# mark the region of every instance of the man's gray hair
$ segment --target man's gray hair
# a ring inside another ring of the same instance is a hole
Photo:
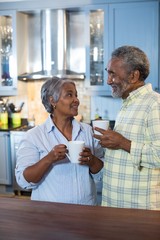
[[[126,68],[127,73],[130,74],[132,71],[139,70],[140,74],[140,80],[143,81],[148,77],[150,70],[150,64],[148,58],[144,52],[140,49],[137,47],[133,46],[129,46],[125,45],[127,46],[122,46],[116,49],[112,52],[112,58],[118,58],[122,60],[123,61]]]
[[[42,85],[41,90],[41,97],[42,103],[47,111],[47,112],[51,113],[53,112],[53,108],[49,100],[49,99],[52,95],[54,102],[57,102],[59,99],[63,85],[67,83],[71,83],[75,85],[75,83],[71,80],[62,78],[54,77],[53,78],[46,80],[44,84]]]

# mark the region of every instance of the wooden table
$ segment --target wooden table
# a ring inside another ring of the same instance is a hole
[[[0,240],[48,240],[52,239],[59,240],[89,240],[93,239],[102,240],[100,239],[113,240],[160,240],[160,211],[141,210],[129,209],[123,209],[111,208],[96,206],[84,206],[68,204],[52,203],[32,201],[25,199],[4,198],[0,198]]]

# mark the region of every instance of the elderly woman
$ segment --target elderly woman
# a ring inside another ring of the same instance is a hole
[[[70,80],[60,79],[55,77],[46,81],[41,88],[41,97],[43,105],[50,114],[45,122],[41,125],[37,126],[26,132],[24,139],[20,143],[17,153],[17,162],[15,171],[17,183],[24,189],[32,189],[31,200],[58,202],[91,205],[96,205],[96,189],[93,174],[97,173],[102,169],[104,152],[98,141],[94,139],[92,129],[90,125],[76,121],[74,118],[78,113],[79,100],[78,99],[76,87],[74,82]],[[85,146],[79,157],[79,164],[72,164],[66,156],[68,143],[71,140],[82,140],[85,142]]]

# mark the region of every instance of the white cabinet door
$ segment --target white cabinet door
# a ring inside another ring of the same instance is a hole
[[[11,184],[11,162],[10,145],[10,137],[9,132],[5,132],[4,130],[4,132],[0,132],[0,184],[9,185]]]
[[[16,95],[17,93],[17,69],[16,48],[16,12],[14,11],[0,11],[0,96],[9,96]]]
[[[108,4],[104,5],[93,5],[85,8],[86,16],[86,51],[86,75],[85,86],[89,91],[87,92],[93,95],[111,95],[110,87],[107,85],[105,68],[106,62],[106,55],[108,51],[108,33],[109,29],[108,24]]]
[[[133,45],[138,47],[142,49],[147,55],[149,59],[150,63],[150,74],[146,82],[151,82],[154,90],[158,90],[158,31],[159,33],[158,25],[159,3],[154,1],[152,2],[140,2],[132,3],[110,4],[109,7],[109,35],[108,39],[109,45],[108,52],[110,57],[111,52],[116,48],[123,45]]]

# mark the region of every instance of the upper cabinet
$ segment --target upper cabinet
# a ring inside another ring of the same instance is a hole
[[[107,74],[105,68],[110,58],[112,51],[116,48],[123,45],[132,45],[142,48],[149,58],[150,64],[150,74],[147,81],[152,83],[153,89],[159,91],[159,77],[158,64],[159,48],[158,44],[159,38],[159,1],[128,2],[119,3],[115,1],[112,3],[89,5],[77,8],[63,8],[63,10],[51,9],[42,10],[34,9],[26,11],[0,11],[0,96],[15,95],[17,91],[17,75],[23,75],[23,73],[39,73],[48,74],[53,73],[62,75],[63,71],[70,76],[81,75],[81,73],[85,73],[85,85],[90,95],[100,95],[111,96],[111,88],[107,84]]]
[[[118,4],[118,3],[102,5],[87,9],[87,21],[88,25],[87,30],[87,34],[88,42],[86,50],[87,53],[86,58],[87,65],[86,76],[86,85],[90,90],[91,94],[100,95],[111,95],[110,88],[106,83],[107,79],[107,75],[104,70],[110,57],[112,52],[114,49],[123,45],[133,45],[138,47],[142,49],[147,55],[149,59],[150,63],[150,74],[146,82],[151,82],[154,90],[159,90],[158,73],[158,25],[159,3],[154,1],[152,2],[147,2],[125,3]]]
[[[158,2],[152,1],[154,2],[142,2],[118,4],[109,4],[109,29],[108,48],[109,56],[113,50],[118,47],[124,45],[133,45],[138,47],[142,49],[147,55],[149,59],[150,63],[150,74],[146,81],[152,83],[153,89],[158,90],[159,89],[158,74],[158,36],[159,28],[158,30],[159,23],[158,25],[159,6]]]
[[[12,11],[0,11],[0,96],[5,96],[16,95],[17,93],[17,73],[16,68],[17,70],[16,51],[16,12]]]
[[[89,8],[86,8],[86,20],[87,18],[86,25],[86,37],[87,41],[86,48],[86,79],[85,86],[89,89],[91,94],[100,95],[110,95],[110,89],[106,82],[106,74],[104,70],[105,69],[106,59],[107,47],[108,39],[107,41],[106,37],[108,34],[109,29],[108,28],[108,5],[99,5],[98,7],[93,6]]]

